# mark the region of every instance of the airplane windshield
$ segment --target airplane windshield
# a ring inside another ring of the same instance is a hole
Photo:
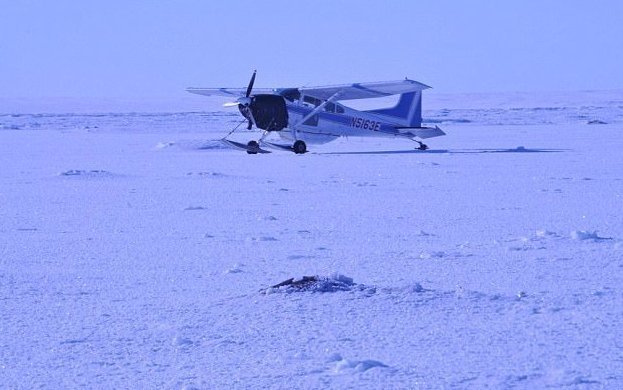
[[[294,88],[290,88],[292,89],[286,89],[279,91],[279,94],[284,97],[287,101],[293,102],[300,99],[301,94],[298,89]]]

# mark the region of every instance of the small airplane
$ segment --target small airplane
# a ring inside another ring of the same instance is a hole
[[[201,95],[217,95],[237,98],[235,102],[225,103],[225,107],[237,106],[245,120],[221,140],[232,146],[246,150],[250,154],[265,153],[270,152],[260,147],[265,145],[292,151],[297,154],[307,153],[307,143],[323,144],[344,136],[402,137],[417,142],[419,151],[428,149],[427,145],[418,140],[446,135],[439,127],[423,127],[421,103],[422,91],[431,87],[406,78],[398,81],[360,83],[328,86],[293,88],[259,89],[252,95],[256,74],[255,70],[246,89],[242,88],[187,88],[188,92]],[[400,95],[397,103],[394,107],[368,110],[356,110],[337,102],[344,100],[364,99],[384,97],[392,95]],[[265,132],[258,141],[252,140],[245,144],[227,139],[243,122],[247,122],[247,129],[251,130],[253,126]],[[266,137],[273,132],[278,132],[282,139],[289,143],[284,145],[266,141]]]

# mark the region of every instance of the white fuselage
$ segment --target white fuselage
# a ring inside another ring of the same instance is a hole
[[[412,136],[401,133],[398,129],[399,124],[384,116],[368,112],[355,110],[337,103],[328,103],[318,112],[301,122],[310,113],[323,102],[317,99],[301,95],[300,99],[287,102],[288,116],[288,127],[282,130],[281,137],[288,139],[293,139],[292,128],[296,128],[297,138],[310,142],[322,143],[330,141],[342,136],[375,137],[404,137],[411,138]]]

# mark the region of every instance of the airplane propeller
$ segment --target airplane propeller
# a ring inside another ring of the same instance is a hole
[[[251,94],[255,80],[256,76],[256,69],[254,71],[251,78],[247,88],[245,96],[237,99],[236,102],[229,102],[222,105],[225,107],[229,107],[238,106],[241,111],[248,111],[250,117],[252,118],[252,112],[250,107],[252,102]],[[250,130],[253,125],[253,120],[249,118],[247,129]]]
[[[250,96],[254,83],[256,75],[256,70],[254,70],[253,74],[250,80],[249,84],[247,88],[246,95],[247,99]]]

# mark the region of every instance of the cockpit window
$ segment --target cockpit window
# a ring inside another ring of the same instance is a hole
[[[329,102],[324,105],[323,109],[326,112],[343,114],[345,112],[344,107],[339,104]],[[324,101],[320,99],[310,96],[305,95],[303,98],[303,102],[313,105],[315,107],[317,107],[323,103]]]
[[[304,96],[304,97],[303,101],[307,103],[311,104],[317,107],[318,106],[323,102],[319,99],[315,98],[311,96]]]
[[[306,120],[303,124],[309,126],[317,126],[318,124],[318,118],[319,118],[318,114],[316,114]]]

